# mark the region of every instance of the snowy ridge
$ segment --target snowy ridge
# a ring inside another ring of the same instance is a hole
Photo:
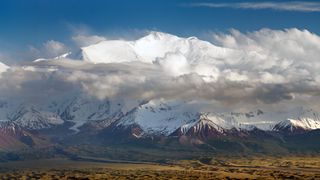
[[[182,126],[181,128],[181,132],[184,134],[188,133],[188,131],[192,130],[193,133],[197,133],[202,131],[206,128],[208,128],[210,130],[214,130],[220,133],[223,133],[226,129],[230,129],[234,127],[233,126],[224,120],[219,117],[215,116],[212,116],[208,117],[208,114],[202,114],[196,122],[190,123]]]
[[[139,102],[135,102],[119,100],[99,100],[80,93],[71,92],[59,96],[49,97],[45,101],[38,104],[28,104],[21,100],[0,100],[0,121],[10,121],[24,128],[32,130],[36,130],[55,127],[55,126],[64,124],[66,122],[70,122],[73,124],[69,129],[79,132],[79,128],[87,123],[94,122],[103,121],[105,127],[109,126],[113,122],[120,118],[126,113],[139,104]]]
[[[259,129],[269,131],[267,130],[272,130],[272,129],[277,121],[276,121],[279,117],[278,118],[276,113],[265,112],[259,109],[256,110],[248,112],[235,112],[225,113],[219,114],[222,118],[228,120],[228,121],[238,123],[240,129],[245,129],[249,130],[255,127]]]
[[[185,134],[207,133],[206,136],[210,136],[212,134],[219,134],[223,135],[229,131],[248,131],[252,130],[256,128],[255,126],[251,125],[242,124],[237,121],[233,119],[228,118],[224,119],[224,116],[216,113],[202,113],[197,121],[181,126],[180,131],[180,133]]]
[[[62,124],[65,122],[56,114],[51,112],[47,112],[39,111],[35,108],[31,106],[27,106],[23,105],[17,109],[18,110],[14,112],[9,119],[22,127],[33,130],[39,129],[50,128],[56,125]]]
[[[21,101],[10,101],[0,100],[0,113],[1,121],[6,122],[13,122],[17,125],[32,130],[36,130],[55,127],[68,121],[74,124],[69,128],[79,133],[80,127],[93,122],[98,122],[101,127],[105,128],[116,123],[117,126],[128,127],[137,126],[147,135],[170,135],[178,130],[182,134],[187,134],[191,129],[194,133],[204,131],[212,131],[223,134],[223,133],[231,130],[240,131],[250,131],[256,128],[268,131],[281,131],[286,130],[293,131],[297,129],[309,130],[320,129],[319,113],[309,110],[298,108],[293,112],[289,113],[286,120],[280,122],[276,119],[272,122],[267,121],[278,116],[258,110],[247,113],[225,113],[205,112],[191,111],[184,102],[156,100],[145,102],[141,101],[129,102],[122,100],[100,100],[82,95],[70,95],[67,94],[60,97],[52,97],[42,104],[34,105],[26,104]],[[267,127],[261,128],[264,121]]]
[[[309,130],[320,129],[320,121],[315,120],[307,118],[302,118],[304,119],[289,119],[282,121],[276,125],[274,129],[277,130],[285,129],[287,128],[291,131],[293,131],[298,128],[304,129],[305,130]]]
[[[125,107],[124,102],[118,101],[114,101],[112,102],[107,100],[101,101],[91,98],[87,97],[83,97],[75,97],[68,100],[58,106],[60,110],[57,110],[60,115],[62,119],[75,123],[73,127],[70,128],[73,130],[78,131],[78,128],[90,121],[98,121],[108,119],[114,119],[121,116],[123,112],[124,105]],[[106,123],[109,124],[111,123]]]
[[[59,56],[52,58],[54,59],[48,58],[50,59],[43,58],[39,58],[32,61],[34,62],[39,62],[46,61],[57,60],[61,60],[66,59],[72,55],[72,52],[68,52],[68,53],[63,54]]]
[[[167,103],[155,101],[150,101],[149,103],[143,104],[136,108],[125,116],[119,121],[118,126],[121,125],[125,126],[136,125],[140,126],[144,132],[151,134],[160,134],[169,135],[184,124],[192,122],[197,120],[198,113],[186,112],[181,111],[183,104],[175,103],[176,102]]]
[[[154,63],[157,59],[166,57],[166,55],[171,53],[176,54],[180,54],[191,63],[196,63],[196,61],[212,61],[231,56],[239,55],[239,52],[226,48],[218,47],[208,42],[200,40],[194,37],[186,38],[182,38],[169,34],[158,32],[151,32],[150,34],[135,41],[115,40],[110,40],[102,41],[96,44],[81,48],[82,60],[94,63],[118,63],[135,61],[139,61],[147,63]],[[72,57],[68,55],[64,57]]]
[[[140,127],[145,134],[156,134],[169,135],[179,130],[183,135],[193,128],[195,132],[201,131],[205,128],[214,129],[218,132],[222,132],[230,130],[244,131],[249,131],[256,128],[269,131],[280,131],[286,129],[292,131],[297,128],[308,130],[320,129],[320,117],[318,113],[310,109],[297,108],[292,112],[288,113],[286,120],[279,122],[275,114],[257,110],[246,113],[237,113],[233,112],[227,113],[203,112],[194,111],[190,110],[184,102],[157,100],[147,101],[149,102],[139,101],[132,102],[121,100],[100,100],[80,94],[67,94],[56,97],[51,97],[41,104],[33,105],[24,103],[23,101],[9,100],[0,100],[0,121],[10,121],[22,127],[33,130],[55,127],[68,121],[75,124],[70,128],[78,133],[80,127],[91,122],[103,122],[103,126],[107,127],[115,123],[119,126],[129,127],[133,125]],[[261,128],[261,124],[265,124],[265,127]]]
[[[280,122],[274,126],[273,130],[278,131],[287,130],[285,131],[293,132],[297,130],[311,130],[320,129],[320,117],[319,113],[315,112],[311,109],[307,109],[299,108],[297,114],[295,118],[289,118],[285,120]]]

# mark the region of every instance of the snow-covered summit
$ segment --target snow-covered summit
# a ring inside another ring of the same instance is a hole
[[[183,104],[174,102],[165,103],[160,101],[151,101],[141,105],[130,112],[119,121],[118,125],[124,126],[137,125],[146,133],[153,134],[158,134],[169,135],[182,126],[182,125],[193,122],[198,118],[199,114],[195,112],[191,112],[183,111]]]
[[[9,119],[15,123],[20,125],[22,127],[33,130],[38,129],[50,128],[56,125],[63,124],[64,122],[60,117],[60,116],[52,112],[50,112],[40,111],[33,106],[23,105],[21,105],[16,111],[12,113]]]
[[[297,108],[297,110],[294,115],[280,122],[274,126],[273,130],[278,131],[287,131],[291,132],[298,131],[311,130],[320,129],[320,114],[311,109]]]
[[[309,130],[320,129],[320,121],[319,121],[312,119],[306,118],[302,118],[304,119],[289,119],[282,121],[275,126],[274,129],[279,131],[284,129],[288,129],[289,131],[293,131],[297,129]]]
[[[151,33],[141,38],[134,41],[118,40],[108,40],[102,41],[96,44],[90,45],[86,47],[81,47],[81,56],[83,59],[85,61],[93,63],[119,63],[124,62],[139,61],[147,63],[151,63],[156,62],[157,58],[161,58],[165,57],[169,53],[178,53],[182,54],[185,58],[191,62],[196,61],[205,60],[217,60],[231,55],[235,53],[235,51],[230,49],[216,46],[206,41],[200,40],[194,37],[184,38],[176,36],[169,34],[158,32],[149,32]]]
[[[198,133],[202,131],[213,131],[216,133],[224,133],[225,130],[230,130],[230,129],[238,127],[238,126],[229,122],[214,114],[206,113],[200,115],[197,121],[186,124],[182,126],[181,127],[180,132],[181,130],[181,133],[185,134],[191,131],[193,132],[191,133]]]

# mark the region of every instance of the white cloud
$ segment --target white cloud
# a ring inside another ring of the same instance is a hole
[[[35,59],[38,58],[53,58],[61,55],[68,52],[71,49],[61,42],[53,40],[49,40],[42,44],[42,46],[38,48],[33,46],[29,46],[29,51],[30,57]]]
[[[194,38],[180,38],[174,37],[176,44],[162,56],[158,56],[154,59],[146,62],[145,60],[128,62],[118,62],[114,60],[110,63],[95,64],[79,61],[68,60],[56,61],[46,61],[32,64],[27,67],[14,67],[1,75],[0,82],[0,97],[21,97],[33,100],[68,92],[81,91],[100,99],[109,98],[150,99],[175,99],[193,101],[230,107],[235,106],[247,107],[260,105],[270,107],[277,104],[312,105],[318,106],[315,99],[319,99],[320,91],[320,37],[306,30],[290,29],[278,30],[263,29],[255,32],[243,33],[233,30],[226,34],[212,33],[213,42],[220,47]],[[48,49],[60,49],[56,42]],[[183,53],[179,47],[179,43],[183,44]],[[141,58],[142,54],[137,54],[136,58]],[[153,39],[148,38],[146,42]]]
[[[269,9],[283,11],[289,11],[310,12],[320,12],[320,3],[318,2],[313,2],[297,1],[279,2],[267,1],[265,2],[251,2],[231,3],[209,3],[205,2],[201,3],[195,3],[187,4],[184,6],[194,7],[198,7],[219,8],[224,8],[243,9],[253,9],[257,10],[262,9]]]
[[[190,71],[189,63],[188,62],[186,58],[186,57],[179,53],[169,53],[165,55],[165,57],[157,59],[157,63],[159,63],[164,69],[167,73],[173,76],[178,76],[189,73]]]
[[[101,36],[93,35],[76,35],[78,36],[74,36],[73,35],[72,40],[75,42],[78,47],[84,47],[90,45],[95,44],[102,41],[106,40],[106,38]]]
[[[52,56],[57,56],[67,52],[68,50],[67,46],[60,42],[52,40],[50,40],[48,41],[43,44],[44,49],[46,53]]]

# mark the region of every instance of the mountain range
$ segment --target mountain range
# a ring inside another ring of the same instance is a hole
[[[33,151],[41,151],[51,155],[56,153],[60,155],[81,154],[94,154],[101,156],[111,147],[155,148],[165,150],[179,149],[186,154],[188,149],[204,152],[270,152],[275,153],[305,151],[319,152],[320,148],[319,143],[313,143],[312,139],[319,137],[320,121],[320,113],[308,107],[293,107],[291,111],[282,113],[267,111],[263,109],[255,109],[239,112],[214,110],[206,111],[191,108],[189,102],[178,100],[170,100],[162,98],[154,99],[102,98],[98,98],[84,92],[71,91],[44,98],[39,101],[30,101],[22,98],[0,97],[0,149],[4,154],[2,159],[12,159],[12,151],[17,155],[13,157],[21,158],[25,157]],[[77,66],[76,62],[81,61],[86,65],[95,64],[110,64],[138,62],[162,66],[169,75],[178,76],[184,73],[191,73],[195,72],[201,75],[205,81],[211,82],[216,78],[214,72],[207,71],[207,67],[196,62],[218,63],[219,59],[240,57],[242,52],[231,49],[219,47],[194,37],[184,38],[157,32],[151,32],[150,34],[135,41],[115,40],[106,40],[51,59],[38,59],[21,67],[27,71],[68,71],[68,66]],[[10,71],[11,67],[0,63],[0,76]],[[87,146],[96,147],[90,150]],[[175,62],[173,67],[171,62]]]

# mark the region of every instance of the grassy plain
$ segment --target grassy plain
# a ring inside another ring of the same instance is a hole
[[[77,161],[66,159],[52,159],[25,161],[20,161],[0,163],[0,175],[1,179],[320,179],[320,156],[283,156],[279,157],[273,156],[227,157],[223,157],[207,157],[194,160],[190,160],[168,161],[164,163],[140,162],[132,162],[101,160],[85,160]]]

